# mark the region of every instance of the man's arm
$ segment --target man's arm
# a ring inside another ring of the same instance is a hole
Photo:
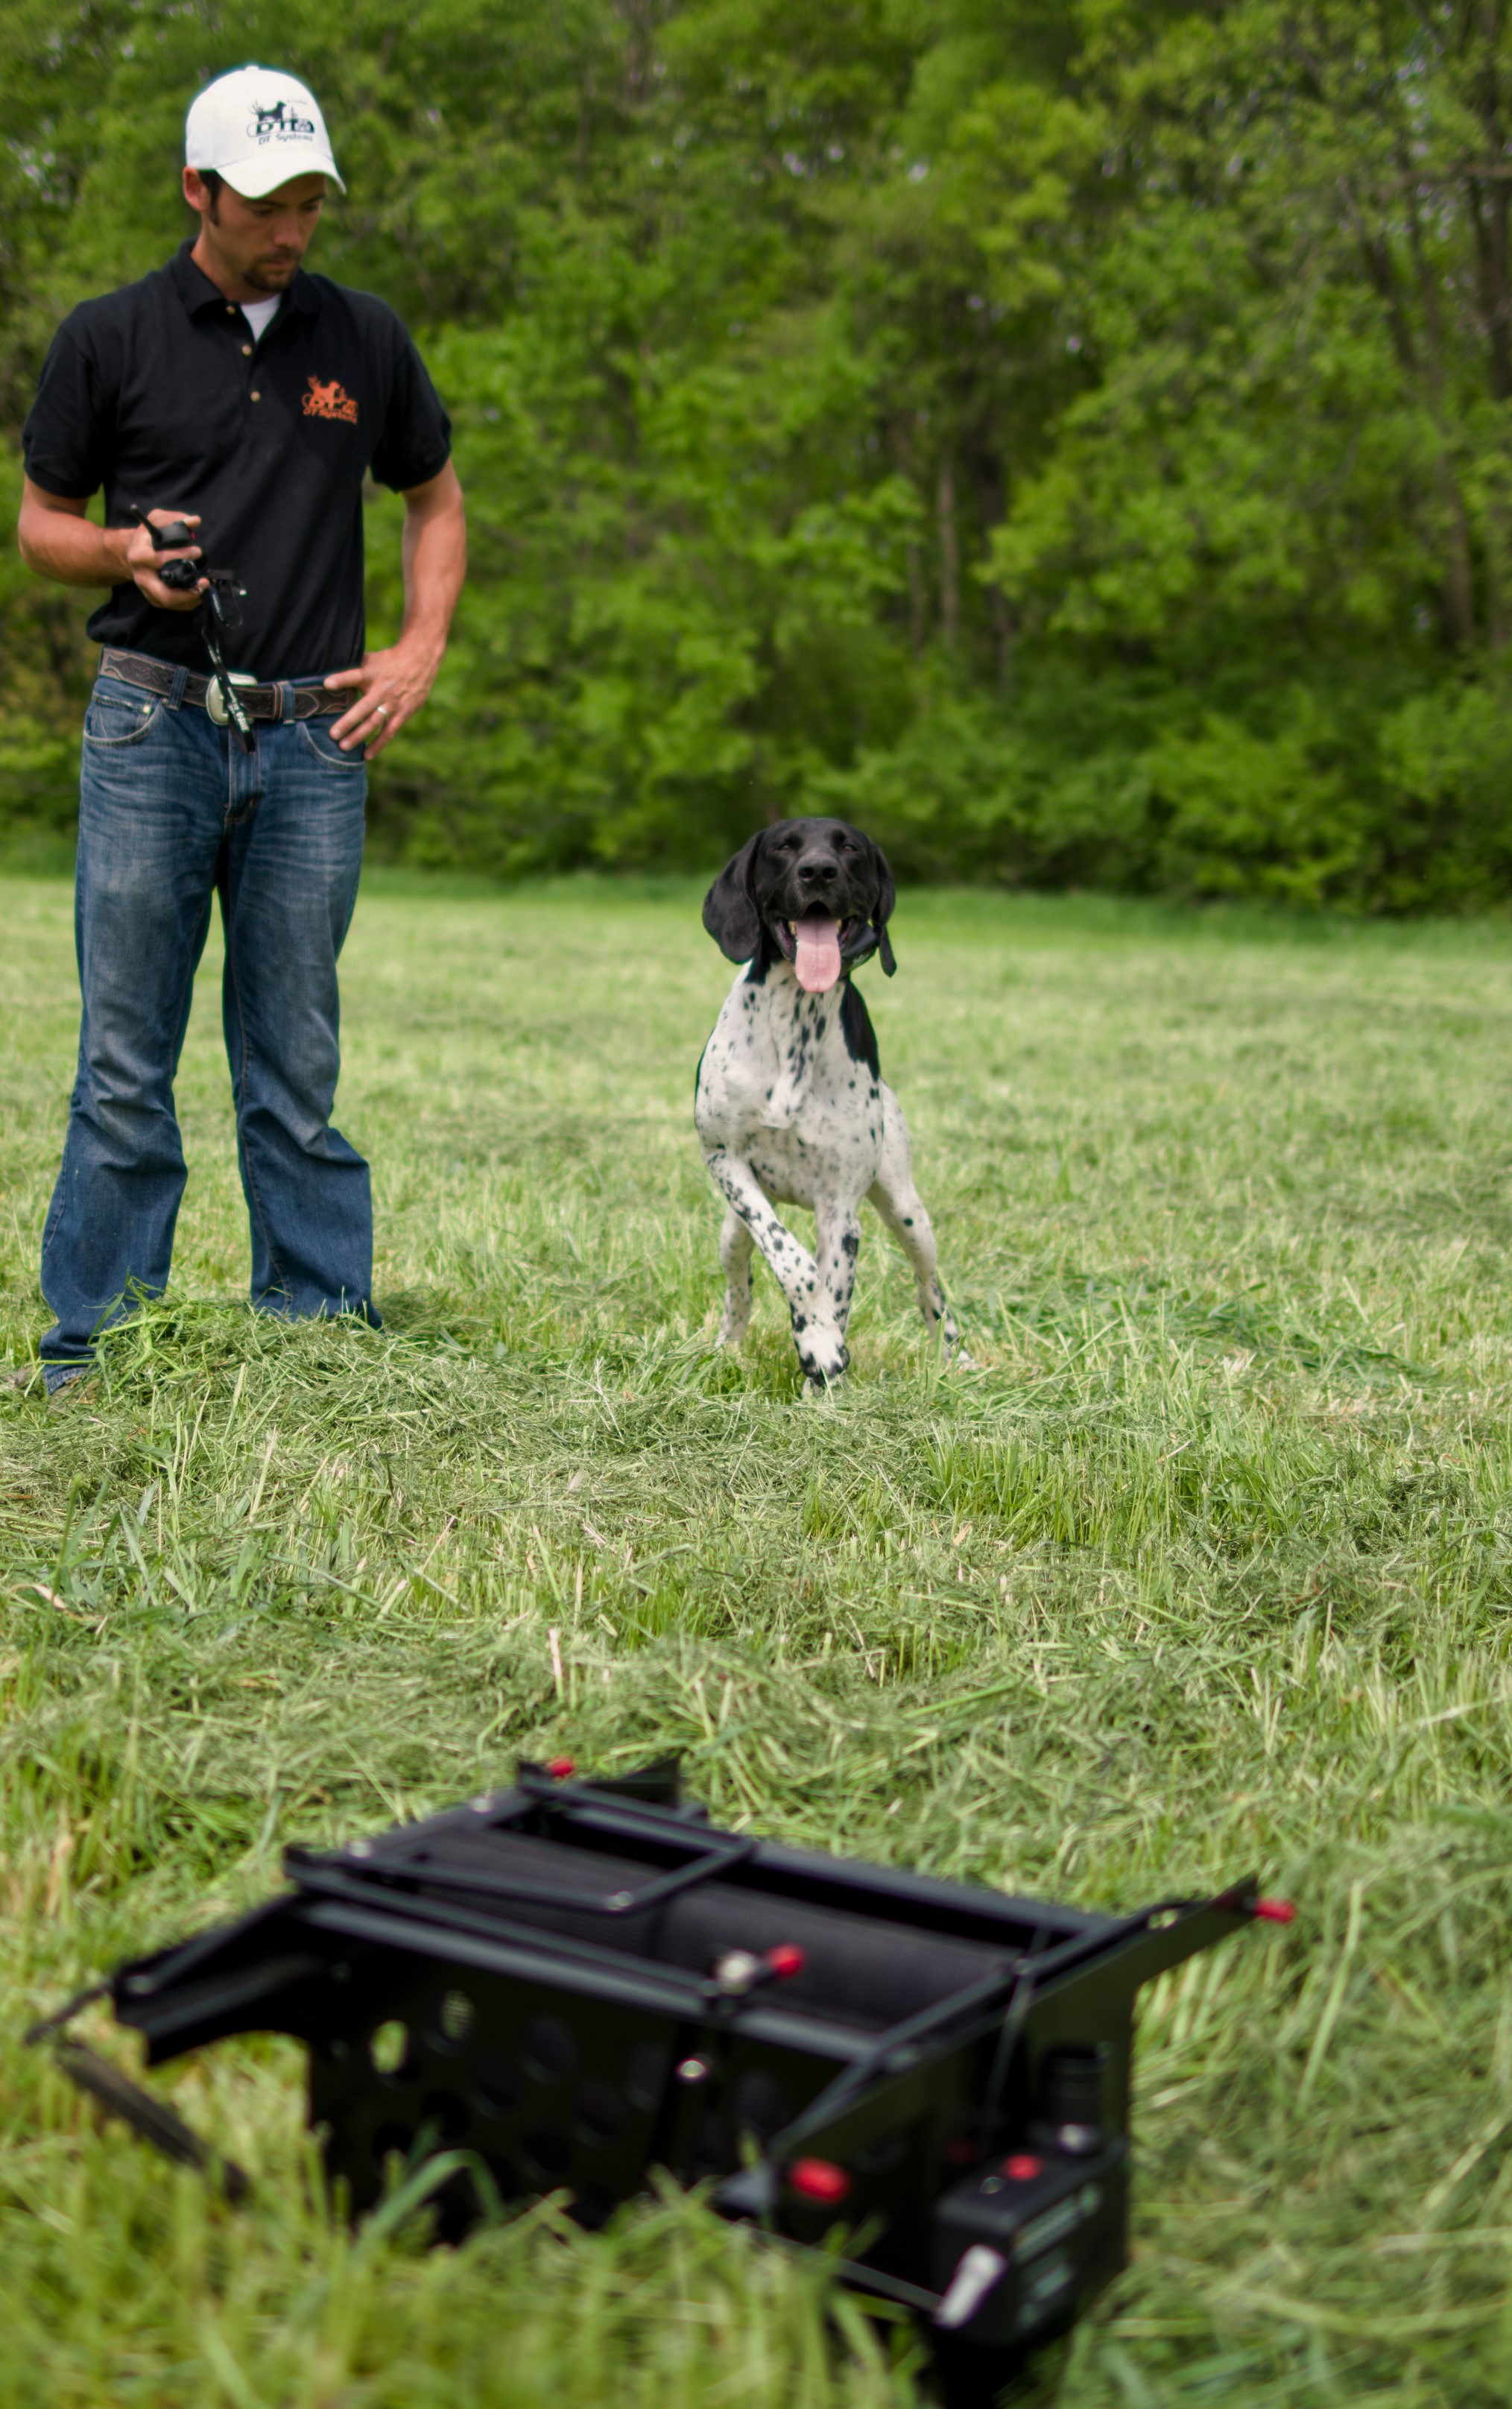
[[[199,558],[199,546],[162,554],[155,552],[145,528],[106,528],[86,518],[87,499],[50,494],[26,477],[18,524],[18,546],[24,564],[36,574],[74,585],[112,585],[133,580],[155,607],[181,611],[198,608],[202,588],[182,592],[165,585],[155,571],[166,558]],[[150,514],[158,526],[184,514],[190,527],[198,527],[198,516],[160,509]]]
[[[454,466],[449,462],[435,478],[404,491],[406,512],[403,534],[405,612],[400,636],[391,648],[365,655],[362,667],[334,673],[324,681],[328,688],[359,688],[352,707],[336,722],[331,733],[345,750],[364,743],[367,760],[375,757],[425,700],[439,671],[466,569],[466,521],[462,490]]]

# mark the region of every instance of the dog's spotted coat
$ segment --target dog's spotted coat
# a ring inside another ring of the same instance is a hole
[[[878,848],[842,822],[797,820],[762,832],[728,865],[705,902],[705,925],[742,968],[700,1060],[694,1115],[710,1173],[727,1202],[719,1251],[727,1280],[719,1343],[738,1347],[750,1322],[752,1248],[759,1246],[787,1302],[799,1361],[811,1389],[821,1391],[843,1374],[848,1359],[845,1338],[860,1241],[859,1204],[869,1197],[910,1260],[925,1320],[954,1351],[958,1334],[938,1279],[935,1239],[913,1179],[908,1132],[898,1099],[881,1077],[875,1036],[850,969],[875,949],[892,970],[886,926],[893,900],[892,880]],[[824,992],[806,992],[789,952],[805,924],[838,930],[844,958],[836,983]],[[809,1205],[816,1215],[817,1253],[811,1256],[773,1209],[781,1202]]]

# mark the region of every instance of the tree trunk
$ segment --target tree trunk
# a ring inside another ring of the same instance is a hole
[[[1474,585],[1468,516],[1453,456],[1445,407],[1444,337],[1440,293],[1424,238],[1414,165],[1412,135],[1399,96],[1395,107],[1392,136],[1415,281],[1422,315],[1422,395],[1439,436],[1438,483],[1446,518],[1447,556],[1443,585],[1443,609],[1447,632],[1456,645],[1468,645],[1475,637]],[[1389,28],[1382,23],[1382,54],[1390,54]]]
[[[1451,455],[1444,405],[1443,333],[1438,287],[1428,260],[1416,193],[1407,193],[1407,224],[1425,325],[1427,382],[1430,407],[1440,434],[1440,483],[1447,521],[1448,555],[1444,588],[1445,619],[1450,638],[1457,645],[1473,642],[1475,632],[1474,587],[1468,519],[1462,493]]]
[[[988,549],[995,530],[1006,516],[1006,467],[994,443],[983,439],[980,427],[977,441],[967,445],[966,464],[975,501],[977,523]],[[1007,599],[997,584],[984,583],[994,644],[996,683],[1000,695],[1009,695],[1014,684],[1014,650],[1018,629]]]
[[[905,547],[910,651],[916,660],[924,650],[927,629],[927,609],[923,561],[920,544],[911,538]],[[914,427],[922,437],[927,431],[927,414],[921,411],[914,413],[912,427],[907,417],[894,421],[888,430],[888,447],[900,473],[916,488],[915,451],[913,437]]]
[[[655,38],[663,12],[659,0],[615,0],[616,12],[627,27],[627,36],[624,57],[624,97],[626,105],[632,108],[641,104],[649,95]]]
[[[1475,235],[1479,308],[1487,342],[1489,385],[1497,400],[1512,398],[1512,294],[1508,282],[1508,212],[1511,196],[1505,184],[1494,181],[1483,190],[1480,180],[1472,177],[1467,183],[1468,211]]]
[[[1001,588],[994,584],[986,587],[994,638],[996,659],[996,682],[1000,695],[1006,697],[1011,694],[1014,686],[1015,650],[1017,629],[1012,612]]]
[[[955,469],[952,455],[948,448],[942,451],[938,473],[937,506],[939,527],[941,624],[943,640],[949,650],[957,649],[959,625],[959,557],[956,509]]]
[[[922,654],[925,641],[925,591],[920,550],[918,544],[911,542],[906,549],[909,604],[909,627],[911,652],[915,659]]]
[[[1512,196],[1505,180],[1471,177],[1467,182],[1468,211],[1474,231],[1479,300],[1488,348],[1488,372],[1491,393],[1498,401],[1512,397],[1512,293],[1508,280],[1508,218]],[[1504,157],[1505,136],[1498,67],[1503,0],[1478,0],[1476,29],[1480,52],[1474,85],[1476,111],[1481,124],[1484,160],[1496,163]]]
[[[1467,214],[1474,235],[1478,304],[1487,350],[1487,379],[1491,395],[1498,403],[1512,400],[1512,286],[1508,271],[1508,230],[1512,194],[1503,180],[1472,176],[1465,181]],[[1498,65],[1503,13],[1502,0],[1477,0],[1476,27],[1480,51],[1475,83],[1475,103],[1481,128],[1484,158],[1490,163],[1504,157],[1505,130]],[[1493,649],[1501,649],[1509,638],[1507,579],[1512,552],[1507,487],[1493,483],[1487,499],[1485,527],[1485,614],[1488,639]]]

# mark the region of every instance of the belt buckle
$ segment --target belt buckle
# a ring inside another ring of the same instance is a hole
[[[218,680],[213,676],[209,680],[205,701],[205,706],[209,716],[215,725],[222,728],[229,725],[229,716]],[[258,682],[254,674],[231,671],[226,673],[229,683],[238,688],[253,688]]]

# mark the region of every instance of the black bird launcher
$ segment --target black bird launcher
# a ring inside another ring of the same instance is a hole
[[[356,2215],[379,2203],[395,2169],[442,2150],[462,2153],[434,2200],[439,2232],[455,2239],[490,2201],[561,2190],[584,2226],[599,2224],[660,2165],[684,2183],[709,2182],[715,2208],[801,2250],[842,2226],[841,2280],[924,2319],[954,2395],[988,2399],[1035,2343],[1068,2326],[1124,2262],[1130,2175],[1129,2094],[1134,1993],[1153,1976],[1261,1917],[1290,1918],[1248,1885],[1116,1918],[795,1849],[711,1826],[703,1808],[680,1801],[675,1760],[618,1780],[575,1780],[562,1761],[520,1768],[516,1787],[333,1852],[288,1851],[289,1891],[238,1922],[119,1969],[108,1986],[119,2020],[142,2033],[153,2065],[231,2033],[274,2028],[308,2046],[310,2122],[322,2131],[327,2173]],[[109,2106],[131,2115],[114,2070],[65,2041],[64,2063]],[[209,2157],[180,2126],[175,2154]],[[178,2120],[152,2101],[151,2137]]]

